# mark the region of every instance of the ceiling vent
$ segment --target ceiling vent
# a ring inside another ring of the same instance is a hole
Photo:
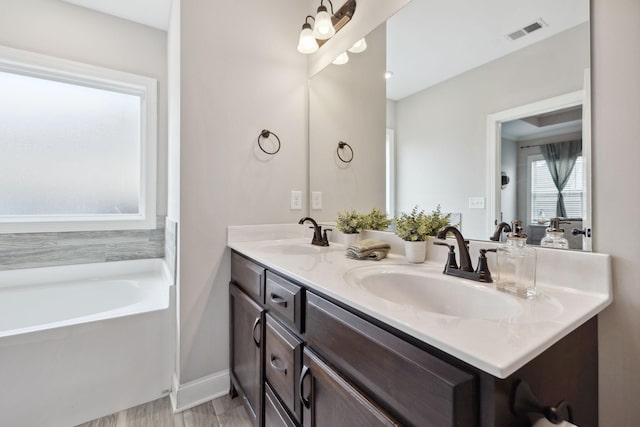
[[[511,40],[516,40],[529,34],[535,31],[547,26],[547,25],[541,18],[536,21],[505,36]]]

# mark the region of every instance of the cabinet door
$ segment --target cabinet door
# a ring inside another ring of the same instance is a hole
[[[264,309],[233,284],[230,284],[230,353],[231,375],[234,385],[244,400],[244,403],[255,427],[260,427],[261,421],[263,390],[262,372],[263,366]]]
[[[303,352],[303,366],[300,379],[300,398],[303,409],[303,427],[357,427],[396,426],[400,425],[347,381],[310,351],[306,347]]]

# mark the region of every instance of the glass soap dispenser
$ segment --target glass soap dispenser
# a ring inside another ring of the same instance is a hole
[[[561,222],[559,217],[558,219],[557,217],[550,220],[550,226],[546,230],[546,236],[541,239],[540,245],[543,247],[557,248],[564,249],[568,249],[569,245],[568,241],[564,236],[564,229],[560,228],[560,224],[569,224],[569,222]]]
[[[508,233],[506,243],[501,245],[497,249],[498,278],[496,287],[500,290],[515,294],[524,298],[532,298],[536,296],[536,250],[526,245],[527,235],[523,232],[522,223],[518,220],[512,221],[512,232]]]

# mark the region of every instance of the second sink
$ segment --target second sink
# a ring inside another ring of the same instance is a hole
[[[362,289],[375,296],[396,304],[439,314],[463,318],[487,319],[494,320],[518,317],[521,312],[520,304],[512,296],[503,294],[490,287],[469,282],[461,279],[444,276],[440,272],[422,267],[404,265],[390,265],[370,266],[355,268],[347,272],[344,277],[346,282]]]

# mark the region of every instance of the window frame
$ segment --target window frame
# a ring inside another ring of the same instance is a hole
[[[27,76],[139,96],[141,109],[140,164],[139,212],[135,214],[67,215],[0,216],[0,233],[58,232],[63,231],[96,231],[138,229],[152,229],[156,227],[157,121],[157,80],[153,78],[16,49],[0,45],[0,71]]]

